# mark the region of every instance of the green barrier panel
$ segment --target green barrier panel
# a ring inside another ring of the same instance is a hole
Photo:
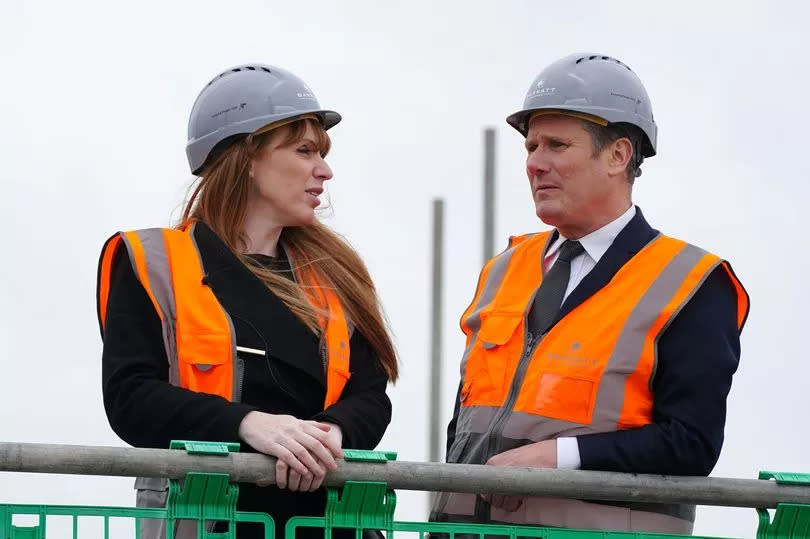
[[[778,504],[772,522],[768,509],[757,509],[759,517],[759,526],[757,532],[757,539],[785,539],[810,537],[810,506],[797,504]],[[761,471],[758,479],[765,480],[774,480],[779,484],[802,485],[810,485],[810,474],[792,473]]]
[[[397,496],[382,482],[346,482],[340,494],[337,489],[329,489],[324,517],[295,517],[289,520],[285,528],[285,539],[295,539],[296,530],[300,528],[322,528],[327,538],[331,537],[331,532],[336,529],[354,530],[356,539],[362,539],[362,530],[378,530],[384,532],[389,539],[393,539],[398,531],[418,535],[419,539],[425,539],[426,535],[447,539],[456,539],[476,537],[482,539],[495,537],[513,539],[522,538],[555,539],[641,539],[646,538],[669,539],[683,539],[682,535],[650,534],[631,532],[611,532],[587,530],[555,529],[540,527],[509,525],[490,525],[465,523],[411,522],[397,522],[393,520]],[[344,452],[344,458],[349,461],[382,462],[396,459],[396,453],[369,451]]]
[[[229,483],[228,474],[189,473],[182,482],[170,481],[166,508],[137,508],[43,505],[0,505],[0,539],[44,539],[57,536],[47,534],[47,517],[71,517],[72,539],[80,539],[91,536],[79,534],[79,517],[95,517],[102,520],[104,539],[110,539],[110,519],[126,519],[132,521],[134,531],[126,537],[140,537],[140,532],[144,519],[155,519],[166,521],[167,539],[174,539],[176,521],[192,521],[197,531],[197,539],[237,539],[235,523],[248,522],[264,525],[264,539],[274,539],[275,525],[272,517],[264,513],[241,512],[236,510],[236,502],[238,495],[238,485]],[[175,441],[171,443],[171,449],[185,449],[188,453],[225,456],[230,452],[238,451],[239,444]],[[35,515],[37,524],[17,527],[13,523],[15,515]],[[225,522],[226,532],[214,532],[210,530],[212,522]]]
[[[114,538],[110,531],[111,519],[124,519],[131,520],[131,532],[126,534],[126,537],[139,537],[138,531],[144,519],[160,519],[166,521],[170,536],[173,536],[175,517],[170,516],[168,509],[127,508],[123,507],[43,505],[0,505],[0,539],[43,539],[56,537],[65,538],[64,534],[47,534],[46,517],[72,517],[72,539],[80,539],[87,537],[98,538],[98,533],[84,535],[79,533],[79,517],[95,517],[102,522],[104,539]],[[238,522],[249,522],[264,525],[264,539],[274,539],[275,529],[273,519],[265,513],[251,513],[236,511],[228,521],[229,531],[221,533],[208,532],[204,529],[199,537],[207,539],[236,539],[234,524]],[[37,517],[37,524],[25,526],[12,525],[14,515],[33,515]],[[202,523],[205,519],[190,519]],[[91,523],[82,521],[82,526]]]
[[[325,517],[296,517],[287,522],[284,539],[294,539],[297,528],[322,528],[328,538],[334,529],[345,529],[354,530],[356,539],[361,539],[363,530],[379,530],[384,532],[389,539],[393,539],[397,532],[406,532],[418,535],[418,539],[424,539],[429,535],[443,539],[493,538],[584,539],[673,539],[687,536],[667,534],[543,528],[530,526],[424,522],[395,522],[393,518],[396,502],[395,493],[387,489],[386,484],[378,482],[347,482],[339,495],[338,489],[329,489]],[[779,504],[771,522],[769,511],[762,509],[758,510],[760,521],[756,539],[810,539],[810,506],[794,504]],[[810,485],[810,474],[797,474],[762,472],[759,479],[774,479],[783,484]],[[346,455],[346,460],[377,462],[396,459],[396,454],[357,451]]]

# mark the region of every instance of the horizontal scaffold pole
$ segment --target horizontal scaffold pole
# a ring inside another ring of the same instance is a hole
[[[392,489],[543,496],[580,499],[659,503],[678,503],[740,507],[773,508],[779,503],[810,504],[810,486],[780,485],[771,480],[663,476],[575,470],[565,470],[393,461],[384,463],[339,461],[339,470],[328,474],[324,483],[328,486],[339,486],[348,481],[383,481]],[[226,456],[210,456],[192,455],[180,450],[140,449],[133,448],[0,442],[0,471],[60,474],[181,478],[188,472],[227,473],[234,481],[273,483],[275,474],[275,458],[253,453],[232,453]]]

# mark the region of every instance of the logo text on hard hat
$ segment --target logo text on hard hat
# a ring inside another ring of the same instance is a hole
[[[640,99],[615,92],[611,92],[610,96],[613,96],[626,99],[635,102],[635,103],[640,105],[641,101]]]
[[[542,87],[546,80],[540,79],[535,85],[533,89],[529,91],[526,97],[527,98],[550,95],[554,94],[556,91],[556,87]]]
[[[312,91],[307,84],[303,84],[303,90],[296,93],[298,98],[307,99],[315,99],[315,97]]]
[[[219,111],[211,115],[212,118],[215,118],[221,115],[238,109],[241,110],[245,108],[246,104],[247,103],[241,103],[238,105],[234,105],[227,108]]]

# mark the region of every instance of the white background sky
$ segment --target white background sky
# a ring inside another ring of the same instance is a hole
[[[0,439],[7,441],[122,445],[107,424],[101,401],[99,340],[94,303],[97,259],[103,241],[116,230],[171,224],[191,180],[184,154],[187,114],[199,90],[216,72],[235,64],[257,61],[287,67],[307,81],[323,105],[340,111],[345,120],[333,130],[330,226],[346,235],[367,261],[391,321],[402,362],[402,379],[391,391],[395,417],[380,448],[399,450],[400,460],[426,461],[429,334],[430,207],[433,196],[446,198],[446,269],[443,421],[450,416],[463,340],[456,321],[472,296],[481,261],[483,127],[497,127],[497,248],[505,245],[507,235],[544,229],[534,213],[524,169],[522,139],[503,120],[521,105],[525,90],[542,67],[569,52],[592,51],[619,57],[639,74],[648,89],[659,128],[659,155],[645,163],[633,197],[654,227],[727,257],[752,296],[752,311],[743,336],[743,355],[730,398],[725,449],[713,476],[753,478],[760,469],[810,472],[806,346],[801,344],[809,323],[807,275],[808,136],[809,53],[806,26],[810,10],[803,2],[459,1],[134,2],[3,0],[0,4],[0,107],[3,119],[0,135],[0,229],[3,233],[0,273]],[[0,502],[130,505],[134,500],[130,479],[0,474]],[[753,537],[756,521],[754,510],[700,508],[695,532]],[[400,492],[397,519],[424,519],[424,494]]]

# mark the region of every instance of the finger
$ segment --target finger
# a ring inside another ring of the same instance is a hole
[[[315,491],[319,489],[323,483],[324,477],[313,476],[313,478],[309,491],[311,492]]]
[[[326,445],[312,436],[304,435],[300,441],[307,450],[324,465],[329,469],[333,470],[337,470],[337,464],[331,451]],[[311,466],[310,468],[314,473],[314,469]]]
[[[282,461],[289,467],[301,473],[306,473],[307,467],[297,459],[295,455],[286,447],[276,442],[267,453],[277,457],[281,461]]]
[[[301,441],[295,440],[289,440],[288,448],[295,456],[306,468],[303,473],[309,472],[314,474],[325,473],[323,466],[316,458],[320,458],[321,454],[331,457],[326,449],[314,439],[310,437],[304,437]],[[310,445],[313,449],[311,450],[301,443]]]
[[[321,425],[317,427],[313,425],[306,425],[306,433],[308,434],[326,446],[333,456],[337,458],[342,458],[343,454],[342,449],[334,436],[330,435],[329,430],[324,431],[318,427],[322,426],[326,426],[328,430],[332,428],[327,425]]]
[[[301,474],[292,470],[288,473],[287,489],[291,491],[297,491],[300,484]]]
[[[311,487],[315,477],[311,474],[307,474],[301,477],[301,481],[298,489],[302,492],[307,492],[312,490]]]
[[[276,464],[276,483],[279,488],[283,489],[287,488],[287,484],[288,474],[289,467],[285,461],[279,458]]]
[[[324,442],[336,458],[343,458],[342,439],[343,441],[342,429],[338,425],[330,424],[325,425],[330,429],[327,431],[328,435]]]
[[[288,477],[288,489],[292,491],[296,491],[300,490],[300,487],[302,480],[303,475],[293,470],[291,470]]]
[[[310,421],[308,421],[303,422],[309,425],[313,426],[323,431],[327,432],[331,429],[330,425],[329,425],[315,421],[308,420]]]
[[[326,440],[325,444],[335,458],[344,458],[343,448],[341,447],[342,437],[339,433],[329,433]]]
[[[491,504],[492,502],[492,495],[489,493],[483,493],[478,496],[484,501]]]
[[[313,491],[319,489],[323,483],[325,479],[327,471],[325,467],[322,467],[322,473],[314,474],[312,483],[309,490]]]

